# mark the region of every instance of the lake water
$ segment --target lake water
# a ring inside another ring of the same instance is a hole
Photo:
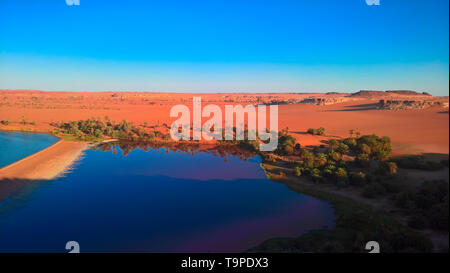
[[[38,133],[18,132],[14,132],[0,131],[0,168],[10,164],[25,157],[43,149],[57,142],[58,138],[48,134]]]
[[[192,155],[184,152],[174,152],[166,148],[155,149],[151,148],[127,150],[125,157],[120,147],[115,145],[113,151],[87,150],[83,157],[66,176],[50,181],[31,181],[0,204],[0,252],[67,252],[64,245],[69,241],[78,241],[81,252],[240,252],[255,246],[267,239],[275,237],[294,237],[313,229],[332,228],[335,220],[334,211],[330,204],[309,196],[293,192],[284,185],[268,180],[260,166],[260,157],[250,157],[247,162],[234,155],[219,156],[220,152],[214,151],[198,152]]]

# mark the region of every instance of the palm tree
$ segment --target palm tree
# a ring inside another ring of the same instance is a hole
[[[394,162],[390,162],[388,163],[389,173],[391,175],[393,175],[397,173],[397,168],[398,170],[397,164]]]
[[[334,151],[334,148],[338,146],[339,143],[338,142],[336,139],[332,139],[329,141],[329,145],[331,149],[331,151]]]

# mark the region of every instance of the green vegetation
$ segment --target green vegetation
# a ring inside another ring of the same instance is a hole
[[[317,135],[324,135],[325,133],[325,128],[321,127],[320,127],[316,129],[312,128],[309,128],[307,131],[308,134]]]
[[[409,226],[418,229],[429,228],[437,230],[448,231],[449,227],[449,187],[448,182],[441,180],[425,181],[419,188],[414,191],[410,190],[407,190],[397,194],[394,198],[396,206],[408,210],[410,216],[411,215],[409,222]]]
[[[430,171],[434,171],[443,169],[444,167],[448,167],[448,160],[442,160],[441,162],[429,161],[425,161],[424,157],[419,155],[410,155],[406,156],[394,159],[393,160],[398,166],[398,167],[406,169],[412,169]]]
[[[106,116],[103,120],[99,118],[93,118],[85,120],[53,123],[51,125],[56,127],[57,129],[54,133],[68,139],[86,141],[98,141],[107,138],[111,138],[123,140],[127,140],[152,141],[158,138],[167,140],[169,134],[165,134],[155,129],[152,131],[136,126],[131,122],[124,120],[118,123],[114,121],[112,121]]]
[[[385,163],[384,160],[387,159],[391,151],[391,143],[388,137],[379,137],[375,135],[366,135],[359,138],[347,138],[343,140],[332,139],[328,141],[329,146],[315,151],[311,151],[306,149],[293,149],[295,143],[295,139],[284,136],[280,136],[279,143],[279,154],[300,156],[297,164],[298,172],[304,175],[311,177],[313,181],[325,183],[335,183],[339,188],[351,185],[363,186],[378,176],[393,175],[397,172],[397,165],[393,162]]]
[[[295,191],[313,196],[330,202],[335,209],[336,217],[336,222],[333,229],[314,230],[296,238],[276,238],[267,240],[258,246],[247,251],[250,252],[358,252],[368,252],[363,248],[367,242],[376,239],[380,244],[382,253],[399,252],[430,252],[433,246],[431,241],[417,232],[401,224],[390,214],[380,211],[376,211],[369,207],[361,204],[348,198],[318,190],[313,187],[300,184],[285,184],[290,188]]]
[[[244,129],[245,140],[219,141],[219,146],[235,147],[261,156],[264,162],[277,166],[286,165],[273,172],[266,172],[269,179],[287,181],[291,178],[308,178],[316,185],[333,185],[338,189],[352,187],[365,198],[383,198],[406,213],[408,218],[408,226],[401,225],[389,212],[378,211],[347,198],[315,189],[314,186],[306,186],[299,184],[287,185],[297,191],[318,197],[331,202],[336,210],[337,219],[335,227],[331,230],[316,230],[294,239],[271,239],[250,251],[335,252],[364,252],[364,243],[375,238],[383,247],[383,252],[429,252],[432,248],[431,241],[414,230],[428,228],[448,231],[448,210],[449,204],[448,181],[436,181],[426,182],[417,189],[401,187],[398,168],[407,168],[432,171],[448,167],[448,160],[437,162],[429,162],[420,157],[405,157],[393,159],[389,157],[392,150],[390,138],[367,134],[362,136],[357,132],[351,132],[350,137],[343,139],[330,139],[327,144],[311,149],[303,148],[285,128],[278,133],[278,148],[273,152],[259,152],[260,140],[248,140],[248,127]],[[116,122],[106,117],[103,119],[97,118],[75,121],[54,123],[56,134],[70,140],[97,141],[107,138],[113,138],[132,143],[170,143],[167,124],[150,126],[145,122],[142,127],[126,121]],[[173,143],[179,149],[189,149],[193,145],[198,145],[196,141]],[[325,128],[317,128],[307,132],[315,135],[324,135]]]
[[[404,183],[404,177],[398,175],[398,169],[404,167],[415,169],[433,171],[448,167],[448,159],[437,162],[427,162],[423,158],[411,157],[390,160],[391,144],[390,138],[373,135],[353,135],[344,139],[329,139],[328,145],[308,149],[300,148],[295,139],[280,132],[279,147],[275,152],[276,157],[267,153],[262,154],[263,162],[277,168],[291,169],[292,178],[276,175],[266,170],[271,179],[277,180],[296,190],[331,202],[336,210],[337,218],[336,227],[332,230],[317,230],[294,239],[272,239],[249,251],[265,252],[365,252],[363,245],[375,237],[383,247],[383,252],[429,252],[434,246],[427,236],[412,229],[448,230],[449,212],[448,181],[425,182],[416,190],[413,186]],[[408,227],[402,224],[387,211],[376,211],[350,199],[327,192],[329,187],[324,185],[333,185],[338,189],[351,187],[364,197],[372,199],[383,199],[390,206],[400,208],[402,214],[408,217]],[[308,186],[301,183],[289,183],[299,177],[307,178],[314,183]],[[314,187],[315,183],[325,187]]]
[[[34,121],[29,121],[23,116],[22,115],[21,120],[19,123],[23,125],[28,125],[26,124],[30,125],[34,125],[37,123]]]
[[[282,155],[291,155],[295,153],[296,149],[296,139],[292,136],[288,134],[288,128],[284,129],[279,132],[277,150],[276,148],[275,153]]]

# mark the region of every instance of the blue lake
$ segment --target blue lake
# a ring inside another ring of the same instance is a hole
[[[77,241],[82,252],[240,252],[255,246],[267,239],[275,237],[294,237],[313,229],[332,228],[335,220],[334,211],[330,204],[312,197],[291,191],[284,185],[268,180],[260,166],[260,157],[251,157],[246,161],[237,156],[215,151],[198,152],[191,154],[184,152],[175,152],[166,148],[133,149],[125,152],[117,145],[111,151],[87,150],[81,160],[75,164],[73,170],[63,177],[49,181],[28,181],[0,203],[0,252],[67,252],[64,245],[69,241]]]
[[[0,131],[0,168],[10,164],[25,157],[43,149],[57,142],[58,138],[48,134],[39,133],[17,132]]]

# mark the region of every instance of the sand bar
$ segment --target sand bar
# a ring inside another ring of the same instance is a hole
[[[29,180],[46,179],[53,179],[66,171],[81,155],[84,150],[88,147],[88,143],[78,142],[71,142],[63,140],[59,140],[58,142],[40,151],[22,159],[0,169],[0,180],[7,179],[25,179]]]

